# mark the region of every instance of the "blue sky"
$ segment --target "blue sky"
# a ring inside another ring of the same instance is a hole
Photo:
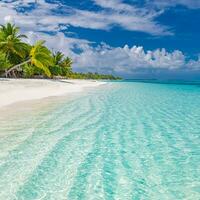
[[[46,45],[54,51],[61,50],[67,55],[73,58],[74,62],[73,66],[76,71],[89,71],[103,73],[110,73],[128,78],[190,79],[200,79],[200,1],[198,0],[97,0],[36,0],[21,0],[2,0],[0,3],[0,23],[2,24],[9,21],[13,22],[21,27],[21,31],[29,36],[28,42],[33,43],[38,39],[42,39],[46,40]]]

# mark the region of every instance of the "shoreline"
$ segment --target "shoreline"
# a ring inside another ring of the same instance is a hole
[[[46,98],[51,97],[66,96],[75,93],[83,92],[86,89],[100,86],[101,85],[106,84],[106,82],[100,81],[91,80],[87,80],[59,79],[18,79],[0,78],[0,108],[1,108],[20,102],[32,100],[37,100]]]

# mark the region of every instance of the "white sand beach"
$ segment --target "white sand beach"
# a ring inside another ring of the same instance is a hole
[[[11,79],[1,78],[0,81],[0,107],[6,106],[14,103],[29,100],[33,100],[56,96],[67,95],[73,93],[75,93],[80,92],[87,88],[100,86],[101,85],[105,83],[103,82],[91,80],[69,80],[63,79],[59,80],[43,79]]]

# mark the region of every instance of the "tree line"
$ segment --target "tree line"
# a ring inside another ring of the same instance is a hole
[[[0,77],[25,78],[31,78],[38,77],[45,78],[43,77],[49,78],[60,77],[64,78],[85,79],[107,79],[116,80],[121,78],[112,75],[108,75],[95,73],[83,73],[73,72],[72,67],[72,59],[66,56],[61,52],[53,52],[45,46],[45,41],[41,40],[37,41],[33,46],[23,40],[28,37],[20,33],[20,28],[8,22],[6,25],[0,25]]]

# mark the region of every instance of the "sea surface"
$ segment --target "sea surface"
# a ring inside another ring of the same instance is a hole
[[[53,106],[41,106],[33,112],[26,110],[20,114],[11,115],[7,118],[1,118],[0,125],[0,200],[105,200],[200,200],[200,84],[167,84],[125,81],[123,82],[109,83],[71,99],[63,99],[57,105],[54,100]]]

